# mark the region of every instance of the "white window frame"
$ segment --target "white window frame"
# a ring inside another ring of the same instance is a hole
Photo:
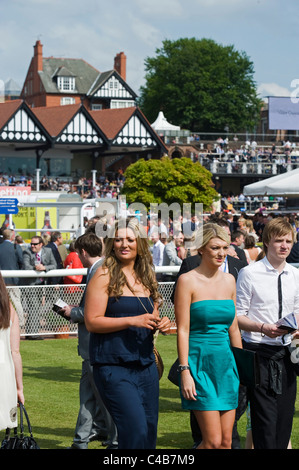
[[[109,89],[113,89],[117,90],[118,89],[120,84],[118,80],[117,80],[113,75],[109,81]]]
[[[57,85],[60,91],[70,92],[75,90],[75,78],[73,77],[59,76],[57,80]]]
[[[101,110],[103,109],[103,105],[98,103],[93,103],[91,106],[91,110]]]
[[[111,100],[110,107],[112,109],[118,109],[122,108],[135,107],[136,105],[134,100]]]
[[[75,103],[75,98],[71,97],[62,97],[60,101],[61,106],[66,105],[76,104]]]

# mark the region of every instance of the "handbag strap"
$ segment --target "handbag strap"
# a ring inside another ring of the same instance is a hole
[[[11,428],[6,428],[5,437],[6,440],[9,440],[11,436]],[[14,430],[14,437],[16,437],[18,433],[17,427],[13,428]]]
[[[29,432],[31,437],[33,437],[32,432],[32,430],[28,414],[26,410],[24,405],[20,402],[19,401],[20,413],[20,437],[23,438],[24,434],[24,426],[23,413],[25,415],[28,427]]]

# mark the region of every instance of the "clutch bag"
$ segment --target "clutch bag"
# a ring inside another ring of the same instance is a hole
[[[247,387],[254,388],[260,384],[259,364],[258,360],[258,356],[255,351],[234,347],[232,349],[235,359],[239,375],[240,383]]]

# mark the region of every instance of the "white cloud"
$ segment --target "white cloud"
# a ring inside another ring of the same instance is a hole
[[[280,96],[289,97],[291,92],[290,91],[290,90],[277,84],[278,83],[262,83],[258,86],[257,91],[261,98],[264,98],[270,96]]]
[[[182,0],[134,0],[137,8],[138,14],[144,15],[146,18],[153,17],[156,19],[159,17],[164,21],[168,22],[168,19],[175,17],[180,17],[186,11],[188,11],[188,1]]]

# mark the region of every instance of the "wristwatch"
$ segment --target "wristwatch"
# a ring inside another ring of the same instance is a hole
[[[178,367],[177,371],[180,373],[184,370],[190,370],[190,366],[188,365],[178,365]]]

